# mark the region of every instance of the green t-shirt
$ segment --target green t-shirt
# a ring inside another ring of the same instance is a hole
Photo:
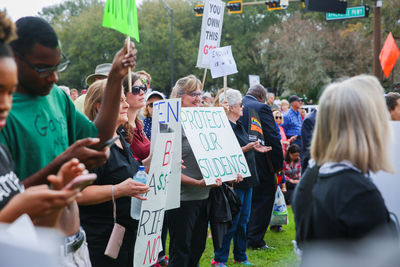
[[[80,112],[76,110],[72,100],[58,86],[54,86],[47,96],[36,96],[25,94],[15,93],[13,97],[13,105],[7,120],[6,125],[2,130],[0,134],[0,142],[4,144],[9,150],[15,163],[15,171],[18,177],[23,180],[49,164],[53,159],[63,152],[78,139],[97,136],[97,128],[87,117]]]

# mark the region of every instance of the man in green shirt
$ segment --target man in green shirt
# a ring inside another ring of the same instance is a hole
[[[18,86],[13,98],[14,105],[11,110],[5,127],[0,134],[0,140],[9,150],[15,163],[15,170],[26,187],[33,185],[48,183],[46,177],[50,174],[56,173],[62,164],[72,158],[77,158],[86,165],[88,169],[101,165],[108,159],[109,149],[95,150],[113,136],[120,105],[122,79],[128,72],[128,67],[134,67],[136,60],[136,50],[131,43],[127,43],[115,56],[98,116],[92,124],[83,114],[75,110],[74,104],[66,94],[54,84],[58,81],[57,73],[67,68],[69,61],[61,51],[56,33],[46,21],[37,17],[23,17],[16,22],[18,39],[10,43],[12,48],[18,68]],[[79,232],[79,219],[77,205],[75,203],[65,210],[59,228],[68,236]],[[129,44],[131,53],[127,53]]]

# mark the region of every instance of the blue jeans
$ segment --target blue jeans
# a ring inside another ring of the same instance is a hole
[[[253,188],[246,189],[242,189],[234,188],[235,191],[242,202],[242,206],[240,210],[239,214],[237,214],[233,220],[233,225],[224,236],[222,246],[219,250],[215,250],[214,253],[215,255],[214,260],[218,262],[227,262],[228,260],[231,241],[233,237],[234,243],[234,259],[237,261],[243,261],[247,260],[246,250],[247,246],[247,225],[249,221],[251,208],[252,196]]]

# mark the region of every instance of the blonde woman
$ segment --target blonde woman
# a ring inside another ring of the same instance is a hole
[[[286,113],[289,109],[289,102],[286,100],[284,98],[281,102],[280,108],[282,115]]]
[[[170,236],[170,256],[169,267],[198,266],[201,257],[205,248],[206,242],[208,225],[207,206],[210,188],[206,184],[184,131],[182,129],[182,159],[186,168],[182,170],[181,183],[181,203],[179,208],[166,211]],[[202,86],[200,80],[193,75],[189,75],[178,80],[172,90],[171,98],[181,98],[182,107],[201,107]],[[217,178],[217,185],[222,185],[221,180]]]
[[[129,267],[133,266],[133,260],[134,246],[138,221],[131,218],[130,213],[131,197],[136,197],[143,200],[140,194],[148,192],[149,187],[139,182],[133,180],[132,177],[137,171],[140,164],[133,156],[128,144],[122,134],[122,125],[128,121],[128,105],[125,95],[121,94],[119,114],[114,132],[114,137],[120,136],[118,140],[110,147],[110,156],[105,164],[91,171],[97,174],[97,179],[93,185],[87,187],[82,191],[82,195],[78,202],[80,210],[81,224],[86,231],[91,262],[93,267],[105,266],[109,267],[114,266],[122,267],[123,266]],[[85,114],[90,120],[94,120],[98,114],[103,97],[106,80],[101,80],[94,83],[90,86],[85,100]],[[116,204],[116,220],[120,225],[124,226],[126,230],[120,251],[117,259],[112,259],[104,255],[104,252],[114,226],[112,197],[114,196]]]
[[[389,224],[389,215],[382,196],[374,184],[368,177],[370,172],[386,171],[391,172],[393,168],[387,153],[390,136],[389,116],[384,102],[383,89],[375,77],[367,75],[362,75],[329,85],[321,96],[313,140],[311,146],[311,156],[320,168],[317,181],[312,191],[312,240],[357,239],[364,237],[377,228],[384,230]]]

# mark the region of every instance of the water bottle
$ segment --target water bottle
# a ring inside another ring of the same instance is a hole
[[[132,197],[131,200],[131,217],[136,220],[138,220],[140,219],[140,215],[142,200],[138,199],[139,198]],[[145,171],[145,167],[143,166],[139,166],[139,170],[138,171],[133,178],[133,180],[146,184],[147,178],[147,174]]]

